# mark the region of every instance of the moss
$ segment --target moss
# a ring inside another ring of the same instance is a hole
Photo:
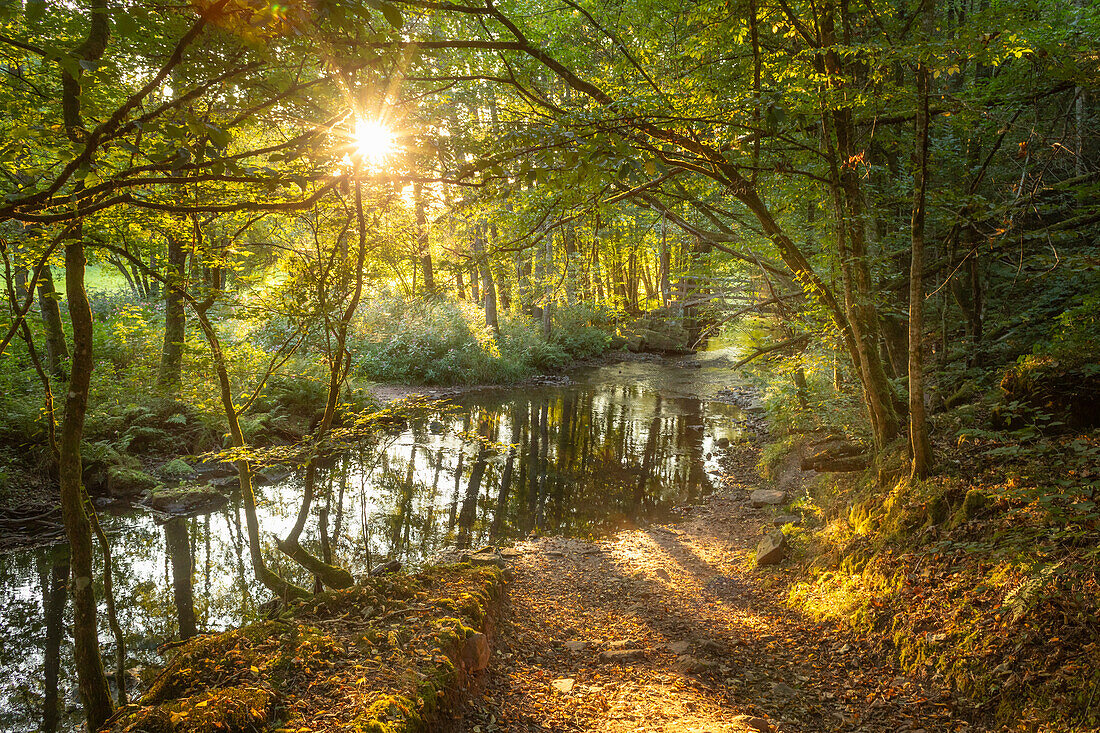
[[[161,475],[171,479],[181,479],[190,476],[194,471],[190,465],[181,459],[175,458],[162,465],[158,470]]]
[[[144,707],[120,716],[111,730],[117,733],[129,732],[154,733],[249,733],[265,730],[272,715],[275,698],[274,692],[267,686],[246,684],[201,692],[158,707]]]
[[[432,730],[442,708],[452,700],[464,673],[456,664],[468,636],[485,627],[495,599],[501,598],[502,573],[497,569],[461,565],[436,567],[416,575],[373,578],[351,589],[321,593],[282,614],[281,618],[188,642],[141,699],[140,706],[122,718],[128,728],[116,727],[112,730],[250,731],[266,726],[285,731],[317,726],[311,714],[323,715],[325,725],[339,729],[388,733]],[[276,710],[291,718],[269,726]]]

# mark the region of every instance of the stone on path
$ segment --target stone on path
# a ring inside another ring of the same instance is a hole
[[[476,566],[494,566],[504,568],[506,564],[501,554],[490,548],[473,553],[463,554],[461,560]]]
[[[686,654],[691,649],[691,644],[686,641],[678,641],[667,644],[668,648],[673,654],[680,655]]]
[[[773,518],[772,522],[774,526],[782,526],[787,524],[800,525],[802,521],[801,517],[797,515],[789,515],[785,514],[783,515],[779,515]]]
[[[780,563],[784,558],[786,553],[787,543],[785,535],[781,531],[777,531],[770,534],[758,543],[756,554],[756,566],[763,566]]]
[[[753,507],[758,508],[769,505],[778,505],[783,503],[787,497],[785,491],[766,489],[757,489],[752,492],[750,496],[750,502]]]
[[[717,662],[700,658],[692,655],[685,654],[677,657],[677,667],[686,673],[693,674],[705,673],[712,670],[717,666]]]
[[[600,653],[600,660],[604,662],[615,663],[623,663],[641,658],[644,654],[644,650],[638,649],[608,649]]]
[[[655,575],[660,579],[666,581],[670,581],[670,575],[667,570],[663,568],[659,568],[655,571]]]
[[[734,717],[734,722],[738,723],[744,726],[749,730],[757,731],[760,733],[768,733],[770,730],[770,725],[765,719],[747,715],[739,715]]]
[[[589,642],[578,640],[564,641],[564,645],[567,650],[573,653],[579,653],[584,651],[589,646]]]
[[[552,688],[558,692],[565,694],[571,692],[575,684],[575,680],[571,678],[554,679],[551,683]]]

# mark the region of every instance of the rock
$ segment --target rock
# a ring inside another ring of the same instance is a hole
[[[503,569],[506,565],[504,558],[493,549],[480,551],[475,553],[462,555],[462,561],[477,566],[495,566]]]
[[[217,461],[204,461],[199,463],[194,467],[194,471],[208,479],[214,479],[230,477],[236,479],[238,474],[238,467],[232,463]]]
[[[690,650],[691,644],[686,641],[675,641],[677,642],[672,642],[667,645],[670,652],[678,656],[686,654]]]
[[[801,517],[797,515],[789,515],[786,514],[782,515],[778,515],[772,519],[773,525],[779,527],[789,524],[794,525],[800,525],[802,521]]]
[[[720,449],[728,449],[730,445],[730,441],[727,437],[718,438],[717,445]]]
[[[516,548],[506,548],[500,551],[501,556],[507,559],[516,558],[521,556],[525,554],[525,552]]]
[[[981,396],[981,389],[977,382],[973,380],[966,380],[955,392],[946,398],[943,406],[947,409],[952,409],[959,406],[973,401]]]
[[[218,488],[229,489],[240,488],[239,476],[235,475],[229,476],[220,476],[209,481],[210,485]]]
[[[864,447],[841,440],[831,440],[817,445],[815,453],[800,460],[801,471],[830,472],[852,472],[866,470],[871,460]]]
[[[634,647],[634,642],[631,640],[617,640],[610,642],[606,645],[607,649],[614,650],[630,649]]]
[[[752,492],[750,496],[750,502],[753,507],[758,508],[770,505],[778,505],[784,503],[786,496],[785,491],[765,489],[757,489]]]
[[[280,483],[293,475],[293,472],[281,467],[273,467],[260,471],[254,474],[254,480],[257,485],[272,485]]]
[[[619,664],[635,660],[644,656],[644,651],[640,649],[609,649],[600,653],[600,661]]]
[[[786,554],[787,543],[785,535],[781,531],[777,531],[770,534],[758,543],[756,554],[756,566],[763,566],[777,564],[783,560]]]
[[[165,513],[180,515],[213,511],[226,505],[229,501],[223,494],[211,487],[193,486],[184,486],[173,489],[154,490],[145,503],[152,508]]]
[[[429,424],[429,429],[432,434],[443,434],[445,430],[445,427],[443,423],[437,420],[432,420]]]
[[[558,692],[565,694],[571,692],[575,684],[575,680],[571,678],[563,678],[559,679],[556,679],[551,682],[551,687]]]
[[[124,498],[137,496],[147,491],[152,491],[160,485],[154,477],[143,471],[119,466],[111,466],[107,472],[107,490],[109,495],[114,498]]]
[[[781,682],[777,682],[772,685],[772,690],[773,694],[784,697],[792,697],[797,695],[797,690]]]
[[[379,576],[399,571],[402,567],[402,563],[397,560],[391,560],[391,561],[377,565],[370,572],[370,576]]]
[[[670,581],[670,574],[664,568],[660,568],[656,570],[655,574],[658,578],[667,582]]]
[[[718,666],[716,662],[699,658],[691,655],[682,655],[677,658],[676,664],[678,668],[687,673],[696,674],[707,672]]]
[[[726,652],[726,648],[720,643],[711,639],[703,640],[699,645],[699,649],[704,652],[711,655],[724,655]]]
[[[589,642],[578,640],[571,640],[564,642],[564,645],[567,650],[573,653],[579,653],[584,651],[589,647]]]
[[[468,672],[475,672],[483,670],[488,667],[491,651],[488,639],[484,633],[476,632],[467,637],[460,656],[460,662]]]
[[[194,472],[191,466],[181,459],[175,458],[162,465],[158,470],[161,475],[169,479],[180,480],[192,476]]]
[[[767,720],[749,715],[738,715],[733,718],[734,722],[743,726],[747,729],[761,733],[769,733],[771,728]]]

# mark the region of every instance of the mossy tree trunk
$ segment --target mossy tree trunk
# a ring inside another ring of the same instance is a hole
[[[51,267],[46,264],[42,269],[37,288],[40,310],[44,326],[47,361],[49,372],[52,378],[63,381],[66,377],[65,360],[70,356],[62,323],[59,302],[60,296],[55,289]]]
[[[908,371],[909,405],[909,437],[911,461],[911,478],[917,480],[925,478],[931,469],[932,453],[924,402],[922,351],[923,333],[923,310],[924,290],[922,277],[925,230],[925,205],[929,170],[929,117],[930,71],[924,63],[918,62],[916,76],[918,106],[915,123],[916,129],[914,152],[914,190],[911,229],[912,252],[909,285],[909,348]],[[922,0],[922,29],[927,33],[930,29],[934,10],[934,0]]]
[[[181,381],[183,343],[185,339],[186,320],[184,302],[181,292],[185,272],[187,253],[180,238],[172,234],[168,234],[166,277],[170,283],[178,283],[181,288],[165,287],[165,329],[158,378],[158,385],[174,394],[178,394]]]
[[[58,442],[60,454],[59,477],[61,506],[70,553],[74,656],[79,689],[89,730],[96,730],[112,715],[112,705],[99,648],[96,601],[92,579],[94,571],[91,522],[86,514],[82,481],[81,444],[93,363],[92,342],[92,316],[84,285],[85,253],[79,231],[77,237],[65,245],[67,299],[73,332],[73,351],[69,384]]]

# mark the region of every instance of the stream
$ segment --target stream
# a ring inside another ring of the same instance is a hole
[[[714,397],[733,382],[728,353],[721,348],[683,359],[628,361],[574,372],[569,384],[475,391],[451,400],[450,404],[333,461],[321,473],[313,515],[301,543],[316,552],[323,521],[337,563],[360,575],[379,563],[397,559],[410,569],[456,549],[505,543],[533,532],[595,538],[638,523],[673,520],[677,508],[697,502],[715,487],[717,441],[737,439],[746,426],[741,408]],[[164,660],[159,648],[193,622],[200,632],[221,630],[254,620],[269,595],[252,577],[239,501],[217,511],[169,520],[141,509],[101,515],[114,552],[116,604],[127,642],[129,689]],[[15,549],[0,556],[0,732],[72,730],[83,720],[74,675],[65,583],[68,573],[65,545]],[[271,482],[256,488],[266,556],[275,570],[309,588],[313,580],[277,552],[273,535],[284,536],[296,519],[301,493],[301,477],[273,472]],[[108,669],[113,669],[114,642],[101,603],[100,636]]]

